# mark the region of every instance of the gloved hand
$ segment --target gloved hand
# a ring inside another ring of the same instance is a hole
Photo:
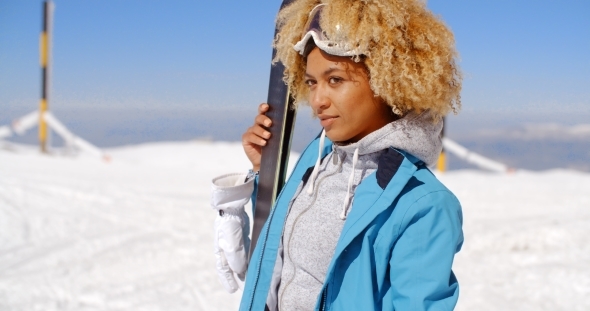
[[[235,277],[237,276],[242,281],[244,281],[248,265],[248,253],[250,244],[249,231],[249,219],[243,208],[240,209],[232,209],[226,210],[222,216],[218,216],[215,221],[215,237],[214,244],[216,260],[216,267],[220,281],[229,293],[233,293],[239,288]]]
[[[250,230],[249,218],[245,211],[244,206],[249,200],[253,190],[253,181],[244,183],[246,174],[230,174],[218,177],[213,180],[212,189],[211,204],[212,208],[218,210],[219,215],[216,218],[214,226],[215,233],[214,240],[214,248],[216,259],[216,267],[219,279],[224,287],[229,293],[233,293],[239,288],[237,282],[236,277],[242,281],[244,280],[248,265],[248,255],[250,244],[250,240],[249,236]]]

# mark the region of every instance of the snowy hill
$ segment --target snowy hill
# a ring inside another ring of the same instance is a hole
[[[83,156],[72,158],[38,155],[34,149],[20,148],[16,151],[0,150],[0,310],[237,310],[240,294],[226,294],[216,279],[212,249],[212,226],[215,214],[209,207],[209,180],[219,174],[248,169],[248,163],[239,143],[193,142],[147,144],[106,150],[113,160],[109,162]],[[473,171],[454,171],[439,177],[459,197],[464,209],[465,246],[456,258],[455,271],[462,287],[458,310],[590,310],[590,294],[590,174],[562,170],[536,173],[521,172],[510,175],[499,175]]]

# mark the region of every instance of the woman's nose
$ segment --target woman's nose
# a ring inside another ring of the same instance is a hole
[[[310,96],[310,104],[311,108],[315,111],[326,109],[330,105],[330,101],[325,91],[325,89],[318,84],[315,89],[316,90],[311,91]]]

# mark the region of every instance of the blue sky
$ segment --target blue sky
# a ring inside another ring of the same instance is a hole
[[[250,109],[266,99],[272,36],[279,1],[257,0],[245,1],[71,0],[55,0],[51,107],[56,111],[71,109],[153,109],[197,111],[211,109],[232,109],[239,107]],[[590,0],[552,1],[484,0],[480,1],[430,0],[427,5],[445,20],[455,33],[465,78],[463,96],[464,113],[481,113],[501,111],[522,115],[538,112],[564,111],[573,115],[590,114]],[[11,118],[36,108],[40,92],[40,76],[38,49],[42,2],[37,0],[0,0],[0,114],[14,114]]]

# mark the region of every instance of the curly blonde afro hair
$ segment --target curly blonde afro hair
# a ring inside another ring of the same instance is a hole
[[[426,8],[426,4],[420,0],[297,0],[280,11],[277,18],[279,32],[274,41],[277,52],[274,62],[279,61],[285,65],[284,81],[289,87],[296,103],[307,102],[308,88],[304,82],[306,66],[305,60],[293,47],[302,37],[309,13],[318,4],[327,4],[323,9],[319,24],[329,37],[336,35],[329,31],[339,25],[339,34],[343,34],[358,51],[363,51],[362,57],[352,57],[357,61],[362,60],[366,67],[370,78],[370,86],[376,96],[380,97],[399,114],[404,115],[410,112],[421,113],[428,110],[436,121],[451,110],[456,113],[460,107],[461,75],[456,61],[457,55],[452,32],[444,23]]]

